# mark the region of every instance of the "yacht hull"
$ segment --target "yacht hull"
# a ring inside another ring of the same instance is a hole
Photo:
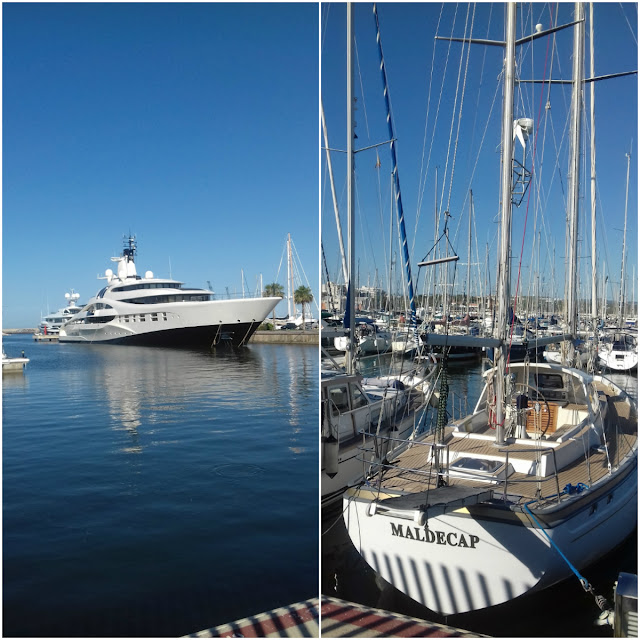
[[[601,365],[607,369],[614,371],[632,371],[637,368],[638,362],[638,356],[637,351],[625,351],[601,350],[599,353],[599,361]]]
[[[226,301],[174,304],[170,306],[126,304],[114,302],[112,315],[102,318],[96,315],[92,322],[75,322],[64,325],[60,331],[59,342],[99,343],[156,346],[174,346],[200,348],[210,348],[227,342],[237,346],[245,344],[281,298],[257,298]]]
[[[482,504],[430,517],[421,526],[415,511],[408,511],[400,517],[374,512],[374,493],[352,488],[344,496],[345,521],[351,540],[368,564],[384,579],[416,601],[441,615],[451,615],[494,606],[528,593],[546,588],[572,575],[570,568],[527,514]],[[578,570],[597,560],[623,541],[636,525],[637,500],[636,463],[634,459],[600,487],[596,487],[540,520],[545,532]]]

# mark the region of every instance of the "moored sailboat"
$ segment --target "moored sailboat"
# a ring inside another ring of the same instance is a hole
[[[485,385],[472,414],[447,425],[445,411],[439,412],[437,429],[402,444],[385,463],[375,464],[367,483],[344,493],[344,518],[351,540],[364,559],[385,580],[420,603],[446,616],[494,606],[552,585],[576,572],[587,592],[593,588],[578,572],[613,548],[632,532],[637,520],[637,410],[634,402],[620,387],[599,375],[591,375],[568,366],[526,361],[516,364],[507,360],[509,342],[511,197],[502,197],[498,314],[493,341],[496,353],[495,366],[485,374]],[[511,194],[513,147],[516,6],[508,3],[505,43],[505,58],[502,133],[502,194]],[[573,122],[577,119],[579,92],[581,6],[577,4],[578,14],[575,20]],[[569,332],[576,338],[575,268],[569,272]],[[579,166],[572,173],[569,221],[575,221]],[[565,28],[559,27],[519,39],[523,43]],[[574,132],[573,154],[577,164],[579,137]],[[575,361],[570,348],[567,359]]]
[[[384,461],[401,440],[417,431],[433,390],[428,381],[434,370],[425,375],[416,372],[392,374],[365,379],[356,372],[356,357],[363,344],[356,333],[355,296],[350,294],[353,279],[355,258],[354,228],[354,188],[353,81],[353,53],[352,4],[347,4],[347,65],[348,71],[347,124],[348,258],[345,268],[348,291],[344,326],[348,334],[340,345],[345,352],[345,370],[323,370],[321,377],[321,455],[322,459],[321,482],[322,507],[337,502],[348,487],[358,484],[367,474],[371,464]],[[412,308],[412,326],[415,334],[415,306],[407,255],[405,265]],[[399,226],[405,231],[399,206]],[[389,334],[387,349],[391,346],[391,338]],[[398,195],[400,185],[396,183]],[[375,329],[374,323],[367,325]]]

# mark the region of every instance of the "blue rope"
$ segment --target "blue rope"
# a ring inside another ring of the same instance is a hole
[[[581,575],[547,533],[528,507],[528,505],[537,501],[533,500],[524,504],[523,507],[526,512],[532,519],[553,547],[560,555],[562,557],[569,567],[579,580],[584,590],[590,593],[591,589],[591,586],[587,580]]]
[[[407,282],[407,288],[410,305],[410,323],[416,347],[419,347],[419,343],[417,329],[417,317],[407,240],[397,164],[395,149],[395,139],[390,107],[388,86],[385,65],[383,56],[378,17],[376,5],[374,3],[373,10],[376,25],[378,50],[379,54],[381,75],[383,84],[385,101],[387,113],[387,120],[390,142],[390,147],[392,159],[397,208],[405,270]]]

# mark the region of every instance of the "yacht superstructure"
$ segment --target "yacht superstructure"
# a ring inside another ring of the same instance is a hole
[[[77,301],[81,295],[72,289],[70,293],[68,291],[65,295],[67,302],[67,306],[59,309],[58,311],[47,314],[41,321],[38,330],[38,334],[43,335],[57,335],[61,326],[71,319],[82,310],[82,306],[77,306]]]
[[[135,263],[136,237],[127,237],[122,255],[111,260],[117,263],[117,273],[108,268],[105,273],[107,285],[92,298],[74,318],[60,328],[59,342],[111,343],[164,346],[214,347],[225,339],[237,346],[244,345],[282,298],[277,297],[218,299],[211,290],[185,287],[182,282],[173,279],[157,278],[148,270],[143,277],[137,274]]]

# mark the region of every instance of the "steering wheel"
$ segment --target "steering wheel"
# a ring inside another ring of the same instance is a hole
[[[536,397],[535,403],[542,401],[546,408],[547,414],[546,424],[541,431],[541,435],[544,436],[551,424],[551,412],[549,403],[538,388],[524,383],[516,383],[513,388],[513,396],[521,395],[521,393],[528,389],[535,393]],[[535,408],[530,406],[525,411],[533,410]],[[539,414],[543,414],[541,410]]]

